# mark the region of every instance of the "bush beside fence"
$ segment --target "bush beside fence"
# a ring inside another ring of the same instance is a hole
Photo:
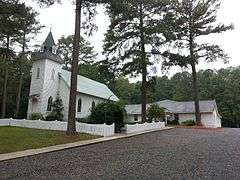
[[[0,126],[10,126],[21,127],[37,129],[53,130],[66,131],[67,129],[67,122],[54,121],[30,120],[26,120],[4,119],[0,119]],[[114,135],[115,127],[114,129],[114,124],[110,125],[102,124],[89,124],[76,122],[76,128],[77,132],[82,133],[86,133],[95,135],[106,136],[110,136]]]
[[[154,122],[150,123],[136,124],[133,124],[135,125],[126,124],[126,133],[131,133],[144,131],[149,130],[159,129],[165,127],[165,123],[163,122]]]

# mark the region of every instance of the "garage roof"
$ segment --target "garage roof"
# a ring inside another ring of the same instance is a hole
[[[169,100],[165,100],[163,101],[159,101],[154,103],[148,104],[147,103],[147,108],[150,107],[151,104],[157,104],[161,107],[165,108],[167,113],[168,112],[179,114],[195,113],[195,108],[194,103],[193,101],[181,102]],[[216,101],[214,100],[206,100],[204,101],[199,101],[200,108],[200,112],[203,113],[209,112],[213,112],[214,108],[217,108]],[[126,105],[125,108],[127,112],[127,114],[141,114],[141,104],[136,104],[134,105]]]

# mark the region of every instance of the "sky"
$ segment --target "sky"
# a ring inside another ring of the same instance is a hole
[[[232,66],[234,67],[240,65],[239,53],[240,49],[240,13],[239,9],[240,5],[240,0],[222,0],[222,4],[220,9],[218,12],[218,22],[226,24],[234,23],[235,29],[224,33],[208,37],[204,41],[220,45],[223,49],[229,55],[230,59],[228,65],[221,62],[208,63],[200,62],[197,68],[198,70],[203,69],[217,69],[224,68]],[[34,44],[42,44],[50,30],[52,31],[54,38],[56,42],[63,35],[67,36],[68,35],[74,34],[74,21],[75,19],[74,6],[72,3],[73,0],[63,0],[62,4],[55,4],[47,8],[41,8],[35,3],[30,0],[22,0],[28,5],[32,7],[39,12],[38,18],[41,24],[45,26],[38,35],[34,38]],[[109,20],[107,16],[104,12],[104,6],[99,6],[95,21],[98,27],[98,31],[94,33],[91,37],[86,37],[91,43],[95,50],[99,54],[98,58],[100,59],[104,56],[101,56],[102,48],[104,37],[109,25]],[[168,72],[162,72],[160,63],[157,67],[157,75],[167,75],[171,76],[177,72],[182,71],[182,69],[175,67],[171,68]]]

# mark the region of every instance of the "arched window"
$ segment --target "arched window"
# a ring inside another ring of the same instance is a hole
[[[53,69],[52,68],[51,80],[54,80],[55,74],[55,70]]]
[[[82,102],[81,98],[79,98],[77,106],[77,112],[81,112],[82,106]]]
[[[50,96],[48,100],[47,109],[47,111],[51,111],[52,109],[52,104],[53,98]]]
[[[96,107],[94,106],[96,106],[94,100],[92,103],[92,109]]]
[[[35,78],[39,79],[40,77],[40,68],[37,68],[37,77]]]

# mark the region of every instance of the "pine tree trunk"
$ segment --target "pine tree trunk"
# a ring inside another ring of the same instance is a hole
[[[195,108],[195,113],[196,121],[197,125],[202,125],[201,122],[201,117],[199,105],[199,95],[198,95],[199,93],[198,84],[196,68],[195,62],[194,51],[193,38],[190,32],[190,41],[189,46],[191,62],[192,73],[193,83],[193,93]]]
[[[26,44],[25,40],[26,42],[25,32],[23,36],[22,52],[20,59],[20,66],[19,71],[20,69],[20,75],[18,88],[16,102],[16,106],[15,117],[17,118],[19,114],[20,107],[21,97],[22,88],[23,80],[23,72],[21,72],[22,70],[22,66],[21,61],[23,56],[24,58],[25,48],[25,42]]]
[[[142,122],[146,122],[146,102],[147,96],[146,98],[147,90],[147,71],[146,58],[145,45],[145,41],[143,19],[143,6],[141,2],[140,3],[140,10],[139,14],[140,24],[140,31],[141,47],[141,51],[142,69],[142,82],[141,93],[142,91],[141,104]]]
[[[240,122],[239,124],[238,119],[234,114],[234,120],[236,127],[236,128],[240,128]]]
[[[17,118],[19,114],[20,106],[21,99],[21,95],[23,80],[23,74],[21,73],[19,81],[18,89],[17,93],[16,106],[15,117]]]
[[[6,108],[7,94],[7,90],[8,78],[9,74],[8,69],[9,51],[10,42],[10,38],[11,37],[7,36],[7,53],[5,57],[5,61],[7,65],[6,64],[5,73],[4,82],[3,91],[2,106],[1,118],[5,118],[6,114]]]
[[[72,135],[76,134],[76,119],[75,121],[76,115],[76,98],[77,84],[78,66],[79,49],[80,49],[79,45],[80,39],[80,35],[81,17],[81,12],[82,0],[76,0],[76,10],[75,27],[75,31],[73,49],[73,56],[71,72],[71,83],[70,90],[69,105],[68,120],[67,133],[68,135]]]
[[[7,89],[8,77],[9,73],[8,72],[8,68],[6,68],[5,71],[5,76],[4,80],[3,93],[2,105],[2,109],[1,118],[5,118],[6,114],[6,108],[7,94]]]
[[[192,64],[191,67],[192,67],[192,71],[193,85],[193,93],[194,99],[195,109],[195,113],[196,121],[197,125],[202,125],[201,122],[201,117],[199,105],[198,87],[197,75],[196,70],[195,64]]]
[[[141,98],[142,103],[141,108],[142,106],[142,122],[146,122],[146,106],[147,100],[146,95],[147,97],[146,93],[147,95],[147,89],[146,85],[147,87],[147,82],[146,78],[147,74],[146,72],[147,72],[146,68],[143,68],[142,77],[142,88],[141,86],[142,92],[142,100]]]

